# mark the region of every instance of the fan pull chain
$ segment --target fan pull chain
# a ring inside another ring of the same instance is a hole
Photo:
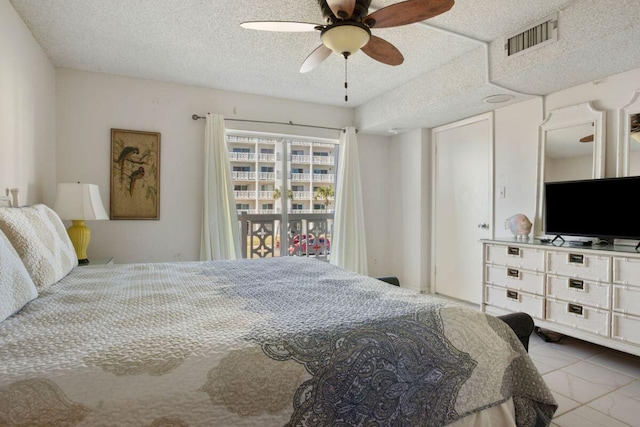
[[[349,54],[344,54],[345,60],[345,80],[344,84],[345,90],[345,102],[348,102],[348,69],[347,65],[348,59]]]

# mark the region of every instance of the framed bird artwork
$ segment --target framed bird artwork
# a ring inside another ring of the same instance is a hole
[[[158,220],[160,203],[160,133],[156,132],[139,131],[118,129],[111,129],[111,171],[110,216],[112,220],[123,219],[135,219]]]

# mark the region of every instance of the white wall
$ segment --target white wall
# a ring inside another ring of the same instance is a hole
[[[161,132],[161,204],[159,221],[97,221],[89,223],[92,233],[88,257],[114,256],[117,262],[155,262],[199,259],[202,190],[204,121],[193,121],[190,115],[211,112],[224,114],[226,118],[232,118],[299,123],[341,128],[352,124],[353,109],[326,106],[117,76],[60,69],[56,71],[57,145],[56,157],[58,182],[85,182],[99,184],[105,208],[109,207],[110,129],[115,128]],[[388,200],[385,195],[392,191],[388,177],[389,138],[359,134],[360,152],[364,197],[370,276],[393,274],[388,258]],[[253,125],[228,121],[228,128],[232,128],[330,138],[339,138],[339,132],[275,125]]]
[[[494,214],[495,221],[493,230],[495,237],[511,236],[510,232],[504,229],[505,220],[518,213],[525,214],[532,222],[535,216],[535,210],[538,134],[538,125],[543,121],[542,104],[542,98],[537,98],[496,110],[494,114],[494,183],[495,187]],[[505,198],[499,198],[497,188],[505,187]]]
[[[392,182],[391,170],[389,160],[392,145],[389,138],[380,136],[358,134],[358,145],[362,186],[368,261],[368,274],[373,277],[390,276],[398,275],[395,266],[391,261],[391,254],[390,245],[395,238],[395,234],[389,225],[393,220],[390,210],[391,201],[395,188]]]
[[[427,129],[417,129],[393,137],[390,153],[391,187],[389,200],[390,206],[390,219],[388,223],[390,240],[389,247],[394,275],[398,277],[403,287],[419,291],[428,290],[429,264],[429,232],[430,228],[429,211],[431,193],[430,186],[430,137]]]
[[[51,161],[55,155],[55,74],[53,66],[26,26],[11,5],[8,0],[0,0],[0,191],[3,196],[6,188],[19,188],[22,205],[45,201],[44,196],[55,191],[55,162]]]

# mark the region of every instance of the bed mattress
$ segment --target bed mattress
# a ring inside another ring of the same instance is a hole
[[[78,267],[15,315],[0,323],[0,425],[111,426],[352,426],[440,426],[472,419],[475,415],[509,404],[519,426],[548,425],[556,408],[556,402],[514,333],[501,320],[434,296],[416,293],[309,258],[286,257],[254,260],[134,264]]]

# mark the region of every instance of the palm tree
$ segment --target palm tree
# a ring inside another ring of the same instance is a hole
[[[335,193],[334,189],[331,185],[326,187],[319,187],[314,195],[314,200],[322,200],[324,205],[325,211],[327,213],[330,202],[330,199],[334,197]]]
[[[272,195],[272,199],[273,197],[274,201],[280,199],[281,197],[281,192],[280,188],[276,188],[273,192]]]
[[[277,187],[273,192],[272,197],[274,201],[279,199],[283,196],[282,195],[281,187]],[[289,201],[293,201],[294,196],[292,190],[288,189],[287,193],[287,197]],[[288,207],[287,205],[287,209],[288,211]]]

